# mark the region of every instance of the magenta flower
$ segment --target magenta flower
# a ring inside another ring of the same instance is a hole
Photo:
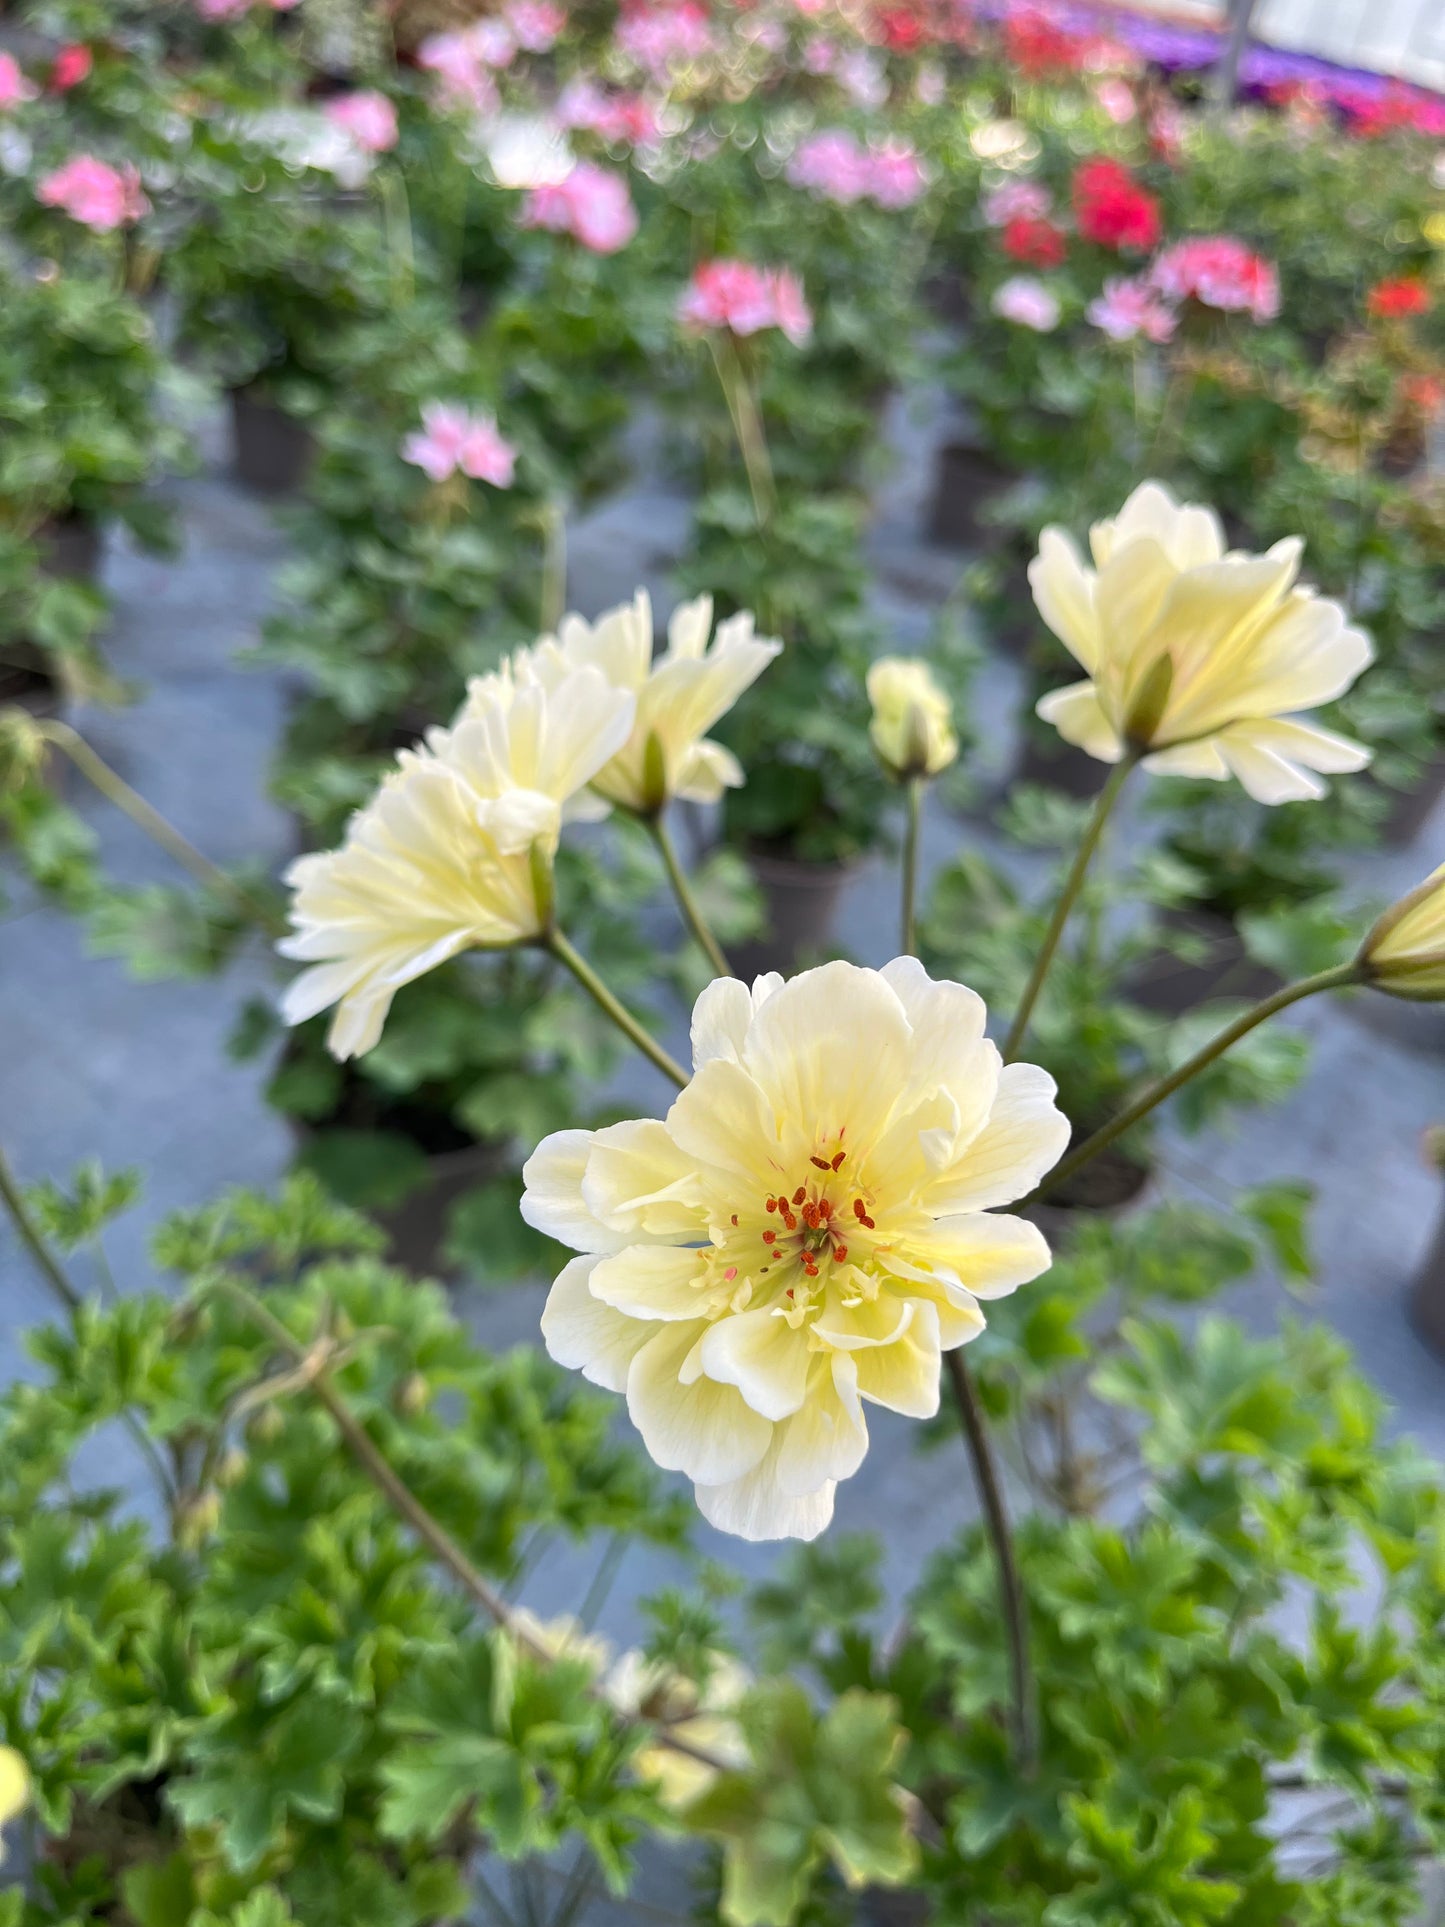
[[[402,444],[402,459],[421,468],[435,484],[446,480],[457,472],[500,488],[510,488],[514,475],[516,451],[499,433],[494,417],[473,414],[459,405],[433,401],[422,406],[422,430],[412,432]]]
[[[638,229],[638,218],[625,178],[585,161],[577,163],[561,183],[542,185],[529,192],[522,219],[524,226],[568,233],[595,254],[613,254],[627,245]]]
[[[1277,267],[1235,238],[1223,235],[1188,239],[1165,249],[1157,258],[1149,275],[1154,288],[1176,303],[1191,298],[1224,312],[1248,312],[1258,324],[1271,320],[1279,313],[1280,297]]]
[[[25,76],[17,61],[10,53],[0,51],[0,111],[6,111],[35,98],[38,90]]]
[[[880,207],[895,210],[910,205],[922,195],[926,186],[926,177],[916,152],[907,141],[892,138],[870,154],[870,194]]]
[[[719,259],[698,266],[678,306],[679,321],[690,330],[724,329],[741,338],[776,327],[798,346],[811,336],[812,318],[800,282],[790,269],[764,269],[739,260]]]
[[[981,197],[980,210],[986,224],[994,228],[1004,228],[1016,220],[1038,221],[1047,218],[1053,209],[1052,193],[1041,183],[1029,180],[1009,180],[990,190]]]
[[[1089,304],[1086,312],[1088,320],[1113,340],[1126,341],[1142,336],[1155,344],[1169,341],[1177,328],[1177,315],[1146,277],[1114,277],[1106,280],[1102,294]]]
[[[1014,276],[1002,283],[993,296],[991,306],[1001,318],[1039,333],[1051,332],[1058,324],[1061,314],[1060,301],[1044,283],[1030,276]]]
[[[325,112],[328,119],[346,132],[367,152],[380,153],[395,148],[398,138],[398,122],[395,106],[385,94],[374,90],[362,90],[337,97],[326,103]]]
[[[77,155],[40,180],[35,195],[42,205],[60,209],[76,222],[98,232],[109,232],[140,219],[151,207],[141,188],[139,173],[132,164],[118,170],[88,154]]]

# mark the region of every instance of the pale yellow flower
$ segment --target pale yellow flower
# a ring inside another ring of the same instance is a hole
[[[1383,914],[1366,938],[1359,954],[1366,980],[1379,990],[1410,1000],[1433,1001],[1445,999],[1445,864]]]
[[[837,961],[792,979],[717,980],[701,995],[693,1015],[694,1076],[664,1119],[561,1132],[543,1141],[525,1167],[524,1218],[580,1252],[555,1281],[541,1323],[550,1355],[601,1386],[626,1394],[630,1414],[654,1460],[693,1479],[702,1513],[718,1528],[752,1539],[816,1536],[832,1517],[835,1485],[858,1469],[868,1444],[863,1402],[926,1418],[938,1407],[941,1352],[974,1338],[985,1323],[977,1301],[1010,1292],[1046,1269],[1051,1256],[1036,1226],[992,1209],[1025,1194],[1056,1161],[1070,1136],[1048,1075],[1031,1065],[1004,1066],[985,1034],[983,1001],[959,984],[932,981],[917,960],[899,958],[880,973]]]
[[[395,990],[469,947],[502,948],[534,940],[545,930],[550,913],[551,867],[563,822],[594,775],[627,738],[634,700],[585,668],[561,677],[552,688],[507,674],[479,679],[454,729],[434,731],[424,752],[403,752],[374,800],[353,818],[341,849],[302,857],[289,868],[294,933],[278,946],[283,954],[312,964],[288,988],[281,1007],[287,1022],[296,1024],[334,1003],[339,1005],[327,1042],[339,1059],[361,1054],[376,1045]]]
[[[866,684],[872,711],[869,735],[881,763],[901,779],[937,775],[956,760],[959,748],[950,701],[926,663],[916,658],[882,657],[869,668]]]
[[[713,599],[705,595],[676,609],[669,621],[667,650],[653,663],[653,615],[648,594],[640,590],[632,601],[606,613],[593,625],[574,613],[564,618],[555,637],[544,638],[529,655],[535,673],[551,678],[585,664],[599,669],[613,686],[636,697],[635,721],[625,746],[593,780],[593,788],[605,799],[642,814],[652,814],[674,798],[711,803],[745,778],[733,753],[705,736],[781,650],[781,643],[756,636],[752,614],[740,613],[720,622],[711,643]]]
[[[1372,659],[1370,640],[1347,622],[1342,606],[1295,584],[1303,544],[1290,537],[1260,556],[1226,551],[1221,526],[1208,508],[1177,504],[1161,485],[1150,481],[1135,490],[1116,519],[1095,524],[1090,533],[1094,568],[1085,565],[1070,537],[1058,528],[1045,529],[1028,575],[1041,617],[1087,672],[1089,679],[1049,693],[1036,708],[1067,740],[1107,763],[1121,760],[1127,738],[1150,748],[1144,766],[1163,773],[1223,780],[1235,775],[1253,798],[1268,805],[1323,795],[1317,775],[1359,770],[1370,760],[1364,747],[1296,716],[1342,695]]]
[[[623,1653],[607,1677],[603,1690],[611,1703],[624,1713],[656,1721],[688,1747],[707,1755],[714,1765],[662,1743],[645,1747],[637,1754],[636,1765],[640,1777],[657,1783],[659,1798],[669,1808],[682,1808],[707,1788],[720,1768],[742,1768],[748,1764],[749,1752],[736,1716],[739,1703],[754,1681],[743,1665],[725,1655],[716,1655],[701,1691],[693,1681],[634,1649]]]
[[[29,1770],[23,1757],[13,1748],[0,1745],[0,1828],[4,1827],[26,1809],[30,1803],[32,1790]],[[0,1860],[4,1860],[3,1843],[0,1843]]]

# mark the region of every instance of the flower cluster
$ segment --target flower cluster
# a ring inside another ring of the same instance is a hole
[[[697,267],[678,305],[678,318],[690,331],[725,330],[741,338],[776,328],[796,345],[803,345],[812,335],[812,317],[799,278],[789,268],[761,268],[741,260],[715,259]]]
[[[791,184],[842,206],[869,198],[882,208],[895,209],[913,204],[925,190],[925,177],[916,152],[906,141],[894,140],[876,146],[863,144],[843,129],[817,133],[802,142],[790,161],[786,175]]]
[[[1086,310],[1087,318],[1104,333],[1116,341],[1132,340],[1141,336],[1159,345],[1171,339],[1178,325],[1177,313],[1161,296],[1146,276],[1128,278],[1114,276],[1106,280],[1102,293],[1089,304]]]
[[[659,85],[667,84],[676,69],[705,58],[716,50],[716,42],[706,8],[697,0],[625,0],[614,38],[617,51]]]
[[[1008,278],[994,291],[990,306],[1000,318],[1038,333],[1052,332],[1058,325],[1062,311],[1059,299],[1044,283],[1033,277],[1020,275]]]
[[[1006,222],[1001,233],[1000,246],[1011,258],[1027,266],[1048,268],[1060,265],[1066,259],[1067,245],[1063,232],[1050,220],[1019,215]]]
[[[608,93],[590,78],[578,77],[569,82],[558,99],[555,110],[557,123],[565,128],[592,132],[609,144],[636,146],[656,140],[660,130],[658,108],[643,95],[636,93]]]
[[[385,94],[375,90],[362,90],[336,97],[325,104],[325,114],[330,121],[349,135],[366,152],[376,154],[394,149],[398,139],[398,122],[395,106]]]
[[[1380,280],[1371,290],[1366,298],[1369,315],[1381,319],[1400,319],[1414,317],[1428,312],[1433,304],[1429,284],[1418,274]]]
[[[517,451],[501,436],[493,417],[474,414],[459,406],[434,400],[421,408],[423,428],[408,435],[402,447],[403,460],[422,469],[435,484],[459,472],[470,479],[484,481],[498,488],[511,487]]]
[[[654,665],[652,607],[644,593],[592,624],[575,615],[493,673],[474,679],[453,726],[430,731],[424,748],[404,752],[374,800],[354,817],[340,850],[302,857],[291,869],[293,935],[282,942],[282,953],[311,965],[288,988],[282,1012],[294,1024],[338,1003],[328,1042],[338,1058],[362,1054],[376,1044],[396,989],[470,947],[500,948],[538,941],[551,925],[551,869],[564,821],[604,815],[613,803],[650,816],[677,796],[710,802],[744,778],[733,756],[705,735],[778,653],[779,644],[756,637],[751,616],[739,613],[720,625],[710,648],[712,601],[705,596],[676,610],[669,625],[667,651]]]
[[[37,185],[36,197],[41,204],[62,210],[73,220],[97,232],[110,232],[139,220],[150,210],[150,204],[141,187],[138,170],[130,163],[118,169],[88,154],[79,154],[42,178]]]
[[[522,217],[523,226],[567,233],[592,252],[605,255],[621,251],[635,235],[639,220],[625,180],[618,174],[584,161],[576,163],[561,181],[537,186],[529,194]]]
[[[6,51],[0,51],[0,112],[8,111],[35,98],[38,90],[26,77],[15,57]]]
[[[542,1320],[551,1356],[627,1399],[629,1413],[654,1460],[693,1479],[701,1512],[718,1528],[751,1539],[816,1536],[831,1520],[836,1484],[856,1472],[868,1448],[865,1402],[918,1418],[932,1416],[939,1404],[940,1356],[984,1329],[980,1301],[1007,1294],[1047,1269],[1050,1251],[1035,1225],[994,1209],[1026,1194],[1058,1158],[1070,1136],[1049,1076],[1029,1064],[1002,1065],[977,995],[903,957],[879,972],[836,961],[793,978],[717,979],[699,998],[692,1020],[694,1075],[662,1122],[643,1120],[547,1137],[524,1167],[526,1220],[581,1253],[556,1278]]]
[[[1074,173],[1071,190],[1075,217],[1079,232],[1084,238],[1116,251],[1125,249],[1152,250],[1162,235],[1162,216],[1158,200],[1139,185],[1128,169],[1115,160],[1099,157],[1083,163]]]
[[[1257,323],[1271,320],[1279,313],[1280,297],[1278,274],[1274,265],[1233,237],[1220,235],[1187,239],[1162,250],[1149,273],[1153,286],[1170,301],[1181,303],[1189,298],[1224,312],[1248,312]]]
[[[1260,556],[1227,552],[1218,519],[1204,507],[1177,504],[1165,488],[1151,481],[1136,489],[1115,519],[1095,524],[1089,534],[1094,567],[1087,567],[1069,536],[1059,528],[1046,528],[1028,575],[1039,614],[1085,670],[1088,679],[1049,693],[1036,707],[1065,739],[1106,762],[1118,762],[1129,748],[1146,753],[1146,766],[1162,773],[1219,780],[1233,776],[1262,804],[1323,796],[1319,774],[1355,771],[1369,763],[1368,750],[1297,716],[1341,696],[1373,658],[1369,638],[1348,623],[1342,606],[1297,583],[1302,543],[1291,537]]]

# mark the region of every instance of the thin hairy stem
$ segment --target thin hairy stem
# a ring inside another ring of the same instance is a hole
[[[1136,753],[1129,753],[1116,765],[1096,801],[1079,847],[1068,872],[1003,1049],[1004,1063],[1014,1062],[1023,1044],[1037,1000],[1093,857],[1124,784],[1139,758]]]
[[[483,1614],[540,1663],[550,1666],[558,1656],[519,1620],[497,1589],[480,1573],[443,1525],[414,1494],[350,1408],[329,1375],[327,1347],[305,1344],[240,1280],[223,1275],[216,1282],[298,1369],[299,1375],[331,1419],[356,1464],[392,1508]],[[669,1727],[619,1714],[625,1722],[647,1726],[666,1747],[714,1770],[726,1770],[724,1761],[678,1737]]]
[[[657,1069],[682,1089],[689,1081],[688,1075],[614,995],[561,931],[554,928],[543,939],[547,948],[572,974],[605,1013]]]
[[[719,336],[709,335],[708,340],[748,478],[757,524],[761,531],[774,519],[777,507],[776,489],[763,425],[755,395],[731,334],[725,331]]]
[[[660,811],[647,819],[647,826],[657,845],[680,909],[689,928],[706,955],[716,975],[726,977],[734,974],[725,953],[707,924],[680,859],[664,815]]]
[[[35,1223],[4,1153],[0,1149],[0,1198],[25,1249],[49,1288],[68,1314],[73,1330],[78,1331],[78,1319],[84,1304],[83,1296],[67,1277]],[[176,1495],[174,1485],[154,1442],[136,1414],[127,1409],[121,1412],[121,1419],[149,1466],[167,1506],[173,1503]]]
[[[67,757],[95,788],[202,885],[230,898],[248,919],[273,936],[284,935],[285,923],[187,840],[177,829],[110,767],[72,727],[55,719],[37,722],[36,733]]]
[[[1131,1128],[1230,1049],[1239,1040],[1275,1014],[1314,994],[1358,984],[1363,980],[1360,963],[1353,961],[1290,984],[1250,1008],[1174,1071],[1154,1083],[1124,1111],[1104,1125],[1063,1159],[1015,1210],[1038,1201],[1085,1166]]]
[[[944,1353],[944,1361],[968,1446],[994,1552],[998,1576],[1000,1602],[1008,1641],[1012,1694],[1012,1727],[1017,1764],[1027,1776],[1037,1770],[1039,1741],[1035,1690],[1029,1652],[1027,1608],[1013,1548],[1010,1524],[982,1409],[961,1348]]]
[[[925,779],[914,777],[907,781],[907,806],[905,835],[902,860],[901,947],[903,955],[917,955],[917,896],[921,818]]]

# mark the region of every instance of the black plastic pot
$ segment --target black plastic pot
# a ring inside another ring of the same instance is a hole
[[[802,959],[831,948],[839,901],[857,866],[845,863],[817,864],[769,853],[751,851],[746,859],[764,899],[767,935],[737,948],[732,962],[744,979],[769,970],[791,975]]]
[[[231,390],[229,396],[233,425],[234,471],[241,484],[262,495],[279,496],[296,492],[304,482],[314,456],[315,442],[309,428],[279,407],[258,383]]]

